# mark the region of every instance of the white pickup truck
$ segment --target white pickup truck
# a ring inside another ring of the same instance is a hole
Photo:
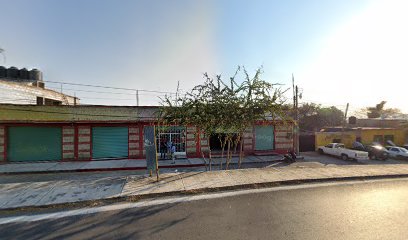
[[[352,159],[357,160],[365,160],[369,159],[368,152],[346,149],[344,145],[345,144],[337,143],[330,143],[329,145],[323,146],[318,147],[318,152],[321,154],[326,154],[335,156],[340,157],[344,160]]]

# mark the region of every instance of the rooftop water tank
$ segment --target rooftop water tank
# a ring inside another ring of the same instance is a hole
[[[7,78],[18,78],[19,72],[19,70],[15,67],[11,67],[7,69]]]
[[[28,80],[29,78],[29,71],[25,68],[23,68],[19,70],[19,78],[21,79]]]
[[[42,81],[42,75],[41,71],[40,71],[37,69],[31,69],[33,70],[29,71],[29,79],[33,80]]]
[[[7,71],[6,67],[2,66],[0,66],[0,78],[4,78],[7,77]]]

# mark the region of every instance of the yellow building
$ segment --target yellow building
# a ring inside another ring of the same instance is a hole
[[[405,129],[397,128],[385,128],[365,127],[360,128],[348,128],[344,131],[340,128],[336,128],[324,129],[320,132],[316,132],[315,145],[317,150],[317,147],[326,145],[330,143],[335,142],[343,143],[348,148],[352,147],[353,142],[357,141],[362,143],[366,145],[371,144],[374,142],[380,143],[384,145],[388,145],[385,143],[389,140],[400,146],[406,144],[407,136],[407,132]]]

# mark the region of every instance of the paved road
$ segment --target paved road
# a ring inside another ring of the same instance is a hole
[[[398,180],[376,181],[361,183],[351,183],[336,185],[322,185],[317,187],[295,188],[288,187],[268,192],[246,194],[201,200],[126,209],[118,211],[111,211],[79,216],[25,223],[16,223],[0,225],[0,233],[1,239],[314,239],[406,239],[408,235],[408,180]]]

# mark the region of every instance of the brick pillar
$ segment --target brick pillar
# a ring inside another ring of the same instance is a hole
[[[141,139],[140,138],[140,130],[139,126],[129,126],[129,149],[129,158],[138,158],[142,157],[140,156],[142,152],[143,149],[140,149],[141,144],[140,143]]]
[[[78,126],[78,144],[77,151],[78,149],[77,155],[79,160],[90,160],[91,158],[92,153],[91,152],[91,127],[89,126]]]
[[[209,150],[209,146],[210,148],[207,137],[205,133],[200,132],[199,136],[200,140],[200,144],[199,147],[198,152],[204,153],[205,156],[208,156]]]
[[[0,163],[6,161],[6,139],[5,126],[1,126],[0,124]]]
[[[254,137],[253,126],[246,128],[243,135],[243,148],[245,153],[253,153],[254,149],[253,143]]]
[[[285,152],[289,149],[293,148],[293,125],[289,124],[290,125],[276,125],[275,128],[275,147],[277,152]]]
[[[197,145],[195,135],[197,130],[196,127],[192,127],[190,126],[186,128],[186,137],[187,135],[186,142],[186,151],[187,157],[197,157],[198,154],[197,149]]]
[[[63,151],[62,156],[63,160],[71,160],[75,159],[75,128],[72,126],[63,126],[62,131],[62,137]]]

